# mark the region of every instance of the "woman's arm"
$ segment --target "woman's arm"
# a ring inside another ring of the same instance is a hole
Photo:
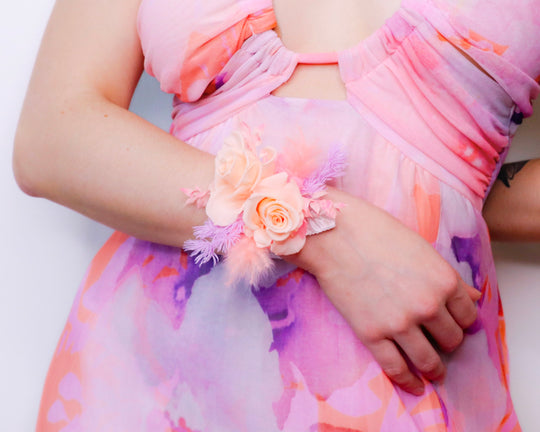
[[[483,214],[487,223],[493,240],[510,241],[540,241],[540,159],[537,159],[538,138],[540,134],[540,113],[535,112],[519,129],[513,141],[509,157],[520,162],[514,162],[503,165],[499,175],[484,205]]]
[[[336,229],[307,238],[306,246],[292,261],[316,275],[322,288],[336,307],[349,323],[359,338],[372,353],[387,375],[404,390],[416,394],[423,393],[424,383],[408,365],[407,358],[421,375],[429,380],[442,380],[445,375],[445,368],[440,357],[439,348],[449,353],[459,346],[464,337],[463,330],[472,324],[476,318],[476,308],[472,300],[479,300],[480,293],[463,282],[458,274],[435,250],[432,245],[386,212],[337,190],[330,190],[330,198],[345,205],[336,218]]]
[[[205,219],[204,212],[186,206],[181,188],[205,187],[211,182],[214,157],[194,149],[129,112],[127,107],[142,69],[142,55],[135,25],[139,0],[58,0],[43,40],[21,117],[16,139],[14,165],[17,180],[23,190],[32,195],[47,198],[69,207],[107,225],[143,239],[178,246],[191,236],[193,227]],[[328,295],[391,378],[408,391],[421,392],[422,382],[409,370],[404,356],[397,346],[404,350],[414,366],[429,379],[443,378],[444,370],[439,355],[423,332],[425,328],[443,349],[453,350],[463,338],[462,329],[474,321],[476,312],[465,285],[445,261],[418,235],[384,212],[369,204],[342,192],[333,191],[334,199],[348,205],[339,215],[336,229],[320,235],[310,237],[302,253],[292,259],[315,275]]]
[[[122,0],[111,2],[100,0],[58,0],[45,33],[24,104],[16,137],[14,156],[14,169],[17,181],[23,190],[31,195],[48,198],[112,227],[144,239],[179,246],[192,235],[191,227],[204,220],[204,212],[183,205],[185,200],[181,188],[209,184],[213,174],[213,157],[183,143],[127,110],[132,95],[142,70],[143,59],[136,29],[136,16],[140,0]]]
[[[530,161],[516,162],[503,165],[497,181],[496,181],[484,206],[483,213],[487,223],[493,240],[512,241],[540,241],[540,158]]]

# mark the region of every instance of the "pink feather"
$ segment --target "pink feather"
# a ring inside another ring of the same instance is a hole
[[[258,248],[252,238],[248,237],[243,237],[231,247],[226,257],[225,262],[226,269],[229,277],[228,281],[231,285],[241,280],[247,281],[257,289],[259,282],[269,275],[275,266],[267,248]]]
[[[291,140],[284,147],[278,157],[278,164],[276,172],[284,171],[288,173],[289,177],[304,179],[310,176],[321,164],[324,160],[325,154],[315,146],[310,146],[303,137],[301,139],[295,140]]]

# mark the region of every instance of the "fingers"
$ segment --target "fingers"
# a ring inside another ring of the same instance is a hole
[[[420,328],[413,326],[407,333],[396,336],[395,341],[401,348],[418,371],[426,378],[431,381],[443,381],[446,371],[446,369],[439,355]]]
[[[476,304],[472,303],[481,297],[481,293],[474,288],[468,285],[458,276],[456,292],[447,301],[445,307],[438,311],[437,315],[420,323],[436,343],[439,348],[447,352],[452,352],[460,345],[464,337],[463,330],[473,324],[477,316]]]
[[[429,312],[418,325],[410,327],[407,331],[392,335],[393,339],[420,374],[430,381],[442,381],[446,373],[446,369],[436,348],[420,328],[423,327],[433,340],[437,347],[447,352],[455,350],[462,342],[464,337],[463,330],[473,324],[476,319],[477,313],[475,302],[482,294],[458,278],[455,293],[446,301],[446,307],[440,308],[436,315],[429,318]],[[389,377],[401,387],[414,394],[419,390],[417,378],[412,372],[406,373],[400,368],[408,366],[404,358],[402,364],[392,357],[396,353],[402,356],[398,348],[394,346],[395,352],[386,347],[385,352],[388,357],[390,373],[381,365]]]
[[[481,297],[482,295],[481,291],[480,291],[473,287],[463,282],[463,284],[465,287],[469,296],[473,302],[474,302],[478,301]]]
[[[384,339],[366,346],[371,352],[377,362],[388,377],[396,384],[404,390],[418,396],[422,395],[424,391],[424,385],[421,379],[412,372],[409,367],[402,354],[393,342],[387,339]]]
[[[472,296],[472,290],[479,292],[469,286],[459,278],[458,284],[459,285],[454,295],[447,300],[446,306],[456,323],[463,329],[470,327],[475,322],[477,315],[477,309]]]
[[[438,347],[447,352],[453,351],[460,345],[463,340],[464,335],[463,330],[457,323],[447,310],[445,308],[437,317],[437,319],[428,320],[422,325],[431,336],[436,343]]]

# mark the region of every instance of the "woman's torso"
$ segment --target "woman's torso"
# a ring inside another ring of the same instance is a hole
[[[144,0],[138,17],[147,70],[158,78],[164,89],[177,95],[171,132],[195,146],[216,153],[227,134],[245,125],[260,132],[264,143],[284,152],[300,148],[299,161],[309,153],[342,145],[348,153],[349,167],[339,186],[386,209],[428,239],[468,283],[483,291],[478,320],[457,352],[444,358],[449,372],[444,383],[429,383],[423,397],[417,398],[395,388],[307,272],[279,266],[266,285],[259,290],[240,285],[227,289],[222,265],[199,267],[181,250],[144,242],[116,233],[94,262],[74,304],[63,340],[55,355],[42,406],[42,422],[66,421],[73,430],[120,430],[232,432],[246,431],[515,431],[519,429],[507,387],[504,328],[486,227],[481,216],[481,201],[520,117],[537,91],[539,47],[526,44],[519,31],[508,31],[507,18],[529,27],[531,38],[540,33],[539,0],[525,1],[518,10],[510,0],[483,1],[406,0],[385,25],[369,20],[377,30],[365,27],[351,40],[332,40],[333,45],[302,46],[288,36],[287,18],[269,0],[210,0],[204,1]],[[338,49],[339,77],[346,87],[346,100],[330,101],[318,98],[343,99],[336,85],[329,93],[306,94],[309,78],[300,78],[287,89],[280,86],[294,74],[301,50]],[[361,15],[352,3],[340,19]],[[277,20],[281,26],[286,47],[272,30]],[[487,74],[464,56],[463,51],[482,66]],[[490,25],[477,25],[479,16]],[[77,410],[63,409],[71,403]]]

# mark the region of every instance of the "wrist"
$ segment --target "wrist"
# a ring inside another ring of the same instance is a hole
[[[324,277],[335,268],[333,262],[347,241],[347,229],[346,231],[347,218],[351,211],[354,212],[354,207],[358,204],[354,201],[362,201],[334,187],[328,186],[326,192],[325,198],[340,206],[340,211],[336,214],[335,228],[307,237],[305,245],[298,253],[284,257],[284,259],[306,270],[318,278]]]
[[[216,156],[214,178],[207,190],[183,190],[189,197],[188,202],[205,208],[208,219],[203,226],[195,228],[195,240],[186,242],[184,248],[192,252],[200,264],[210,261],[217,262],[220,255],[225,255],[225,261],[230,271],[231,280],[247,279],[254,285],[273,265],[272,254],[285,257],[297,254],[302,250],[308,238],[312,235],[333,229],[340,204],[327,198],[326,183],[342,174],[345,165],[343,152],[334,148],[316,169],[307,170],[299,160],[292,164],[288,155],[278,155],[272,147],[261,148],[261,138],[246,128],[230,135]]]

